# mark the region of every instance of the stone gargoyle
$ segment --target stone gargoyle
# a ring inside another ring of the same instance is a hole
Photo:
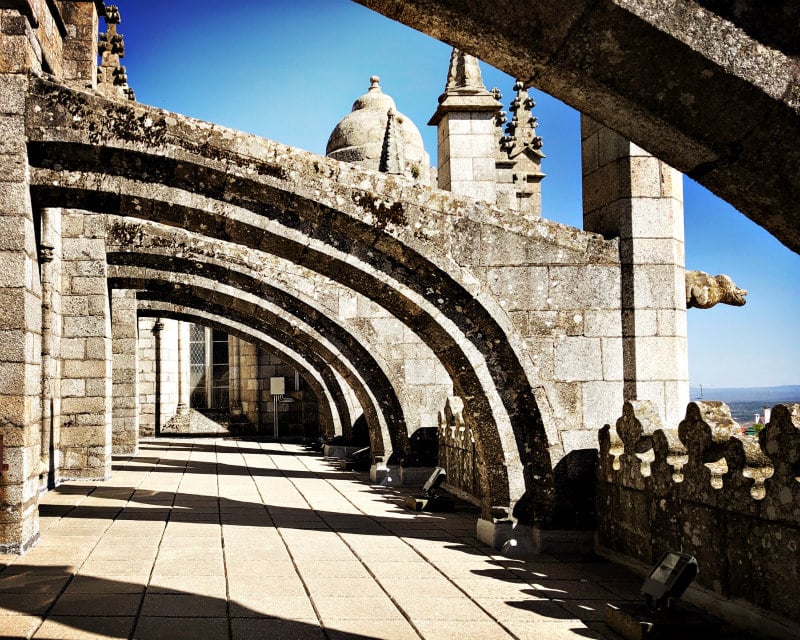
[[[737,287],[729,276],[725,275],[712,276],[702,271],[686,271],[685,277],[686,291],[686,307],[705,309],[710,308],[719,303],[735,306],[742,306],[746,304],[745,297],[749,291]]]

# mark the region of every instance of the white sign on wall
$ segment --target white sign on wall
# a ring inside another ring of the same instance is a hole
[[[274,396],[279,395],[281,396],[285,394],[285,377],[270,377],[270,394]]]

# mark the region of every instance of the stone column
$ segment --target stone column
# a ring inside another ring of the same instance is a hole
[[[164,318],[154,325],[154,331],[160,323],[161,329],[157,336],[156,346],[159,357],[157,362],[158,384],[156,398],[158,402],[158,411],[160,418],[158,425],[158,432],[177,415],[180,396],[180,385],[179,330],[179,321],[168,318]]]
[[[152,318],[139,318],[138,323],[138,383],[140,409],[139,424],[140,437],[151,437],[155,435],[155,395],[156,391],[155,382],[156,363],[155,358],[155,342],[153,328],[156,321]]]
[[[113,359],[112,374],[113,397],[112,404],[112,454],[117,455],[135,455],[138,450],[139,424],[139,398],[137,374],[138,370],[137,321],[137,299],[135,290],[113,290],[111,302],[112,326],[112,355]]]
[[[189,412],[191,399],[190,374],[190,323],[182,321],[178,321],[177,325],[178,371],[177,369],[178,393],[178,401],[176,413],[180,416]]]
[[[47,208],[40,211],[41,223],[41,244],[39,250],[40,270],[42,289],[42,395],[41,450],[42,472],[47,477],[43,479],[48,488],[54,488],[56,483],[56,471],[59,465],[56,444],[60,438],[61,410],[60,384],[62,372],[60,354],[63,329],[61,292],[62,288],[62,276],[61,209]]]
[[[259,395],[260,381],[258,375],[259,350],[256,345],[245,340],[239,341],[241,392],[242,412],[251,424],[258,425],[259,421]]]
[[[0,462],[0,553],[23,551],[35,543],[39,535],[38,514],[39,476],[41,469],[40,449],[42,376],[41,361],[41,288],[37,260],[36,233],[29,193],[24,113],[30,50],[25,33],[26,19],[13,10],[0,9],[0,94],[0,251],[0,399],[0,436],[2,440],[2,458]],[[19,25],[18,34],[6,29]]]
[[[619,237],[621,263],[624,400],[651,400],[657,403],[666,424],[677,424],[683,416],[689,396],[686,316],[682,178],[680,173],[604,126],[582,115],[582,140],[584,228],[610,238]]]
[[[498,141],[496,135],[495,116],[501,108],[500,104],[483,84],[477,59],[454,49],[452,54],[445,92],[439,97],[439,106],[428,124],[438,128],[438,187],[454,193],[494,204],[496,200],[497,169],[496,164]]]
[[[230,413],[233,417],[242,415],[242,405],[241,386],[242,382],[240,360],[240,341],[238,337],[229,335],[229,403]]]
[[[62,421],[60,439],[60,476],[65,479],[106,479],[111,472],[112,397],[111,328],[105,250],[105,217],[81,211],[64,210],[62,218],[63,280],[63,338],[62,342],[63,374],[61,382]]]
[[[162,336],[164,325],[160,318],[157,318],[152,327],[154,358],[153,356],[154,368],[153,399],[154,405],[154,435],[159,437],[163,424],[162,387],[163,368],[162,365],[162,351],[163,347]]]

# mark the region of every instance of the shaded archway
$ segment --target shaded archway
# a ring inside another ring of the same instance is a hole
[[[361,374],[376,384],[392,386],[405,418],[406,427],[410,433],[418,428],[436,426],[438,413],[452,392],[452,384],[443,365],[424,342],[384,309],[357,293],[324,276],[272,255],[198,234],[153,223],[109,216],[106,234],[106,250],[109,264],[135,268],[153,268],[161,271],[202,276],[256,295],[297,320],[313,327],[340,349],[348,349],[360,354],[363,370]]]
[[[176,302],[186,307],[200,309],[219,317],[230,318],[257,331],[274,337],[284,345],[304,356],[318,372],[328,367],[336,370],[353,390],[362,406],[369,430],[373,453],[382,457],[387,443],[397,441],[396,435],[405,433],[402,414],[389,416],[382,411],[382,404],[376,398],[371,387],[361,378],[356,367],[336,348],[299,322],[295,324],[266,308],[264,302],[255,297],[198,277],[177,276],[169,272],[161,272],[151,269],[147,270],[129,269],[134,273],[125,273],[125,267],[110,266],[109,271],[109,286],[113,288],[137,290],[137,298],[143,301],[152,300],[164,303]],[[391,387],[382,387],[384,400],[392,394]],[[390,429],[387,423],[387,416],[397,424]],[[398,451],[404,448],[398,443]],[[394,407],[398,408],[395,398]]]
[[[320,425],[330,425],[329,435],[344,433],[352,424],[351,412],[343,392],[331,367],[316,368],[300,354],[291,350],[270,336],[266,335],[230,318],[221,317],[201,309],[195,309],[175,303],[167,303],[151,300],[141,300],[138,304],[138,317],[160,317],[199,324],[223,331],[255,344],[266,352],[274,355],[301,372],[304,378],[320,401]],[[315,366],[321,366],[318,361]]]
[[[466,414],[475,427],[486,518],[492,505],[507,506],[525,492],[522,467],[532,465],[539,512],[546,521],[550,496],[551,453],[561,455],[556,425],[545,427],[534,393],[536,375],[512,344],[514,332],[503,310],[481,291],[480,283],[429,240],[452,224],[452,213],[477,205],[445,193],[419,187],[387,175],[370,172],[242,134],[139,105],[122,105],[46,83],[38,83],[30,131],[31,192],[36,206],[60,206],[153,220],[277,255],[322,273],[378,303],[410,327],[440,357],[453,381],[455,393],[467,401]],[[190,138],[202,130],[203,145]]]

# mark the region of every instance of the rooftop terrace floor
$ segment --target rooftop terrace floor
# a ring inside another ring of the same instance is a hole
[[[144,440],[138,456],[115,459],[112,479],[99,483],[66,483],[41,498],[41,542],[24,556],[0,555],[0,637],[47,638],[237,639],[241,638],[435,640],[469,638],[502,639],[618,638],[603,623],[605,603],[639,598],[640,579],[624,569],[597,559],[538,556],[530,563],[501,557],[475,539],[476,510],[469,505],[449,514],[415,514],[402,508],[406,490],[369,485],[366,475],[335,470],[330,462],[298,445],[228,439]]]

